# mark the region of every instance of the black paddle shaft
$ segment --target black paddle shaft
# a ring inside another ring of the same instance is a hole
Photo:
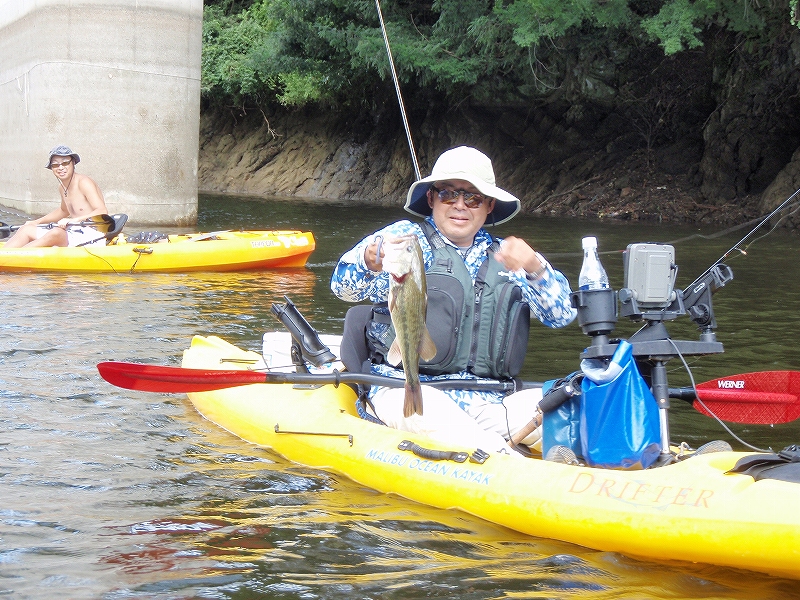
[[[108,215],[96,215],[101,219],[100,221],[94,220],[94,216],[78,223],[70,223],[66,226],[86,226],[107,225],[113,228],[114,219]],[[23,226],[21,225],[9,225],[6,223],[0,221],[0,239],[7,238],[11,232],[15,232]],[[46,225],[55,226],[52,223]]]

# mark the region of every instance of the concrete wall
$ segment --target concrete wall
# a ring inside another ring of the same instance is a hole
[[[94,178],[102,189],[110,212],[125,212],[135,223],[184,225],[196,223],[202,29],[202,0],[0,0],[0,204],[38,216],[53,210],[59,201],[56,178],[45,166],[50,148],[65,143],[82,157],[77,170]]]

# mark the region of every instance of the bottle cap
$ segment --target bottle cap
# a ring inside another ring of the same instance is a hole
[[[596,237],[592,236],[588,237],[584,237],[582,240],[582,245],[583,249],[597,248],[597,241]]]

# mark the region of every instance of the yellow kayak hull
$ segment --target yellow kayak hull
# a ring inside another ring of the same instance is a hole
[[[180,272],[203,271],[234,271],[290,267],[303,267],[316,246],[313,234],[309,232],[277,231],[235,231],[170,235],[168,242],[146,243],[127,243],[122,235],[106,246],[29,248],[5,249],[0,243],[0,271],[29,272],[33,271],[62,272]]]
[[[767,479],[755,482],[751,476],[725,473],[742,457],[753,453],[723,452],[698,455],[668,466],[642,471],[618,471],[566,465],[533,458],[493,455],[483,464],[425,460],[397,447],[405,439],[427,448],[473,452],[474,448],[443,448],[426,438],[366,422],[355,415],[355,394],[349,387],[326,385],[312,390],[295,388],[288,384],[258,384],[215,391],[189,394],[190,401],[204,417],[246,441],[270,448],[293,462],[337,472],[380,492],[391,493],[434,507],[460,510],[523,533],[656,561],[679,560],[745,569],[800,580],[800,513],[797,509],[800,484]],[[209,369],[249,368],[242,361],[259,361],[260,355],[240,349],[219,338],[196,336],[183,356],[183,367]]]

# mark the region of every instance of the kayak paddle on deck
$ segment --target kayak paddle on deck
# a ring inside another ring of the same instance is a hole
[[[184,393],[209,391],[259,383],[292,384],[351,384],[378,385],[386,387],[404,387],[405,380],[377,375],[334,371],[330,373],[320,374],[250,371],[242,370],[193,369],[124,362],[107,361],[96,365],[101,377],[115,386],[132,390],[165,393]],[[696,385],[699,398],[691,387],[670,388],[670,397],[691,402],[695,409],[708,416],[715,415],[725,421],[752,424],[773,424],[790,422],[800,417],[800,371],[767,371],[727,376]],[[480,380],[439,380],[424,384],[446,389],[476,389],[486,391],[510,391],[543,387],[541,382],[490,381]]]

